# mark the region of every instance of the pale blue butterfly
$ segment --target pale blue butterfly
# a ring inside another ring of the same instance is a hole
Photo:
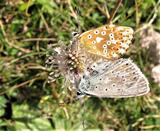
[[[98,97],[119,98],[132,97],[144,95],[148,93],[150,89],[149,86],[149,82],[141,71],[137,66],[137,65],[133,63],[131,59],[125,59],[121,58],[121,59],[111,61],[107,61],[101,60],[92,64],[85,72],[82,76],[79,83],[77,93],[78,97],[85,95],[93,96]]]

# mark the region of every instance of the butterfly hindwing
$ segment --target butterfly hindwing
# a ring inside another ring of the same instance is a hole
[[[88,77],[83,77],[82,80],[79,85],[79,90],[83,92],[85,94],[98,97],[108,97],[112,98],[116,97],[120,98],[127,97],[131,97],[143,95],[149,92],[149,86],[148,81],[137,66],[129,59],[118,59],[120,60],[111,61],[109,65],[108,62],[100,62],[96,64],[98,65],[94,65],[95,70],[94,68],[90,73]]]

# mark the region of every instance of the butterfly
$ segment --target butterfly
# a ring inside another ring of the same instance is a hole
[[[109,59],[114,59],[119,57],[120,55],[125,53],[129,47],[130,43],[131,45],[131,41],[133,38],[133,29],[130,27],[122,26],[118,26],[111,24],[107,25],[106,25],[96,28],[97,29],[92,29],[83,33],[79,36],[80,48],[82,48],[89,53],[104,57],[104,58]]]
[[[77,92],[78,98],[85,95],[100,97],[116,98],[120,98],[131,97],[140,96],[148,93],[150,89],[149,86],[149,82],[141,71],[137,66],[137,65],[133,63],[131,59],[125,59],[121,58],[121,59],[105,61],[99,61],[95,63],[92,64],[91,67],[87,68],[86,71],[81,78],[81,79],[78,86],[78,90]]]

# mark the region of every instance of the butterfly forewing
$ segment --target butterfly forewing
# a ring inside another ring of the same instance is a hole
[[[85,48],[86,51],[90,53],[105,57],[105,58],[110,59],[116,58],[119,57],[120,54],[124,54],[129,47],[130,44],[133,37],[133,29],[129,27],[121,26],[110,25],[106,25],[95,29],[90,30],[83,33],[79,36],[80,46]]]
[[[93,96],[102,97],[108,97],[112,98],[116,97],[118,98],[131,97],[143,95],[149,92],[149,85],[148,81],[137,66],[129,59],[118,59],[120,60],[116,60],[109,63],[111,64],[107,64],[109,62],[100,62],[96,64],[88,76],[83,77],[82,80],[79,85],[79,90],[85,94]],[[96,68],[96,72],[95,74],[95,70],[94,68]]]

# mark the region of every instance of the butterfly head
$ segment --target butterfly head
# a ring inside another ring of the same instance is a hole
[[[79,32],[72,32],[72,38],[75,38],[79,36],[80,35]]]

